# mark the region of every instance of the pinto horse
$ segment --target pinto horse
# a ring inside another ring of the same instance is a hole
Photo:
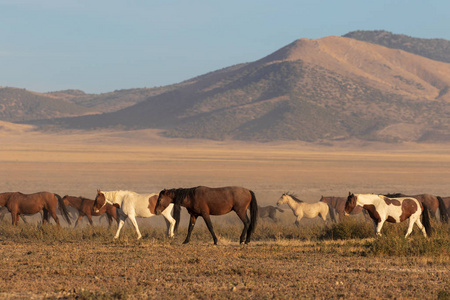
[[[80,220],[85,216],[87,217],[89,222],[92,227],[93,225],[92,216],[100,216],[106,213],[110,227],[113,219],[116,220],[117,224],[119,223],[119,218],[117,212],[117,207],[113,206],[114,205],[107,204],[100,209],[98,213],[93,212],[94,200],[89,199],[82,197],[77,197],[65,195],[62,199],[66,206],[70,206],[76,208],[78,211],[78,217],[74,226],[76,228]]]
[[[68,223],[71,224],[67,209],[61,197],[56,194],[48,192],[42,192],[31,194],[23,194],[19,192],[15,192],[11,193],[2,193],[0,196],[0,206],[5,206],[11,214],[13,225],[18,225],[19,217],[22,214],[28,215],[29,214],[34,214],[43,211],[43,224],[49,221],[49,213],[53,218],[59,227],[60,225],[59,220],[56,214],[56,208],[59,203],[59,208],[62,214]]]
[[[188,243],[195,223],[198,217],[202,216],[213,238],[215,246],[218,240],[214,232],[210,217],[210,215],[222,215],[234,211],[245,225],[240,237],[240,243],[248,244],[255,229],[257,220],[258,210],[257,203],[254,192],[242,187],[231,187],[211,188],[203,186],[193,187],[195,188],[162,190],[159,194],[155,208],[156,214],[160,214],[172,203],[186,207],[190,215],[190,219],[187,236],[183,244]],[[247,214],[247,209],[250,209],[250,220]]]
[[[349,213],[357,206],[361,206],[367,210],[374,223],[375,233],[377,236],[381,236],[381,229],[385,221],[393,223],[399,223],[409,219],[409,226],[405,238],[409,236],[412,231],[414,223],[416,224],[426,238],[431,232],[431,228],[429,215],[427,206],[416,199],[411,197],[395,198],[390,198],[383,195],[367,194],[357,194],[349,193],[345,207],[345,212]],[[422,217],[423,225],[420,219],[421,215]]]
[[[329,207],[327,203],[321,202],[311,203],[307,203],[302,200],[298,199],[295,195],[287,193],[283,193],[277,202],[278,207],[283,204],[288,204],[291,209],[296,217],[295,223],[298,227],[300,221],[303,217],[310,218],[314,218],[320,216],[325,223],[329,211]]]
[[[135,217],[142,217],[146,218],[155,216],[155,207],[158,194],[140,194],[129,191],[109,191],[107,192],[98,190],[94,203],[94,212],[98,213],[108,204],[115,206],[119,209],[119,217],[120,219],[117,231],[114,237],[116,240],[119,236],[122,228],[126,219],[129,218],[135,228],[137,235],[137,239],[143,238],[142,237]],[[162,212],[168,228],[167,233],[168,237],[173,237],[176,225],[179,221],[180,215],[180,211],[179,206],[174,208],[174,204],[170,206]],[[171,214],[173,209],[175,219]]]
[[[432,218],[437,219],[436,216],[437,211],[439,208],[441,222],[448,223],[449,216],[443,200],[440,196],[436,196],[429,194],[407,195],[400,193],[396,193],[394,194],[390,194],[384,195],[391,198],[406,197],[411,197],[416,199],[420,202],[426,205],[429,211]]]

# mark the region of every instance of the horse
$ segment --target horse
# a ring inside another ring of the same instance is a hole
[[[393,198],[410,197],[417,199],[420,202],[426,205],[432,218],[437,219],[436,215],[438,207],[439,209],[441,222],[448,223],[449,216],[443,200],[440,196],[436,196],[429,194],[407,195],[400,193],[396,193],[392,194],[386,194],[385,196]]]
[[[278,222],[278,220],[276,217],[276,212],[278,211],[282,213],[285,211],[277,207],[268,205],[270,206],[258,206],[258,214],[259,218],[269,218],[273,220],[274,222]]]
[[[8,210],[6,207],[0,207],[0,222],[3,221],[3,220],[5,216],[9,211]],[[25,224],[29,224],[27,220],[24,216],[23,214],[22,216],[18,216],[19,220],[21,218]],[[42,212],[43,211],[39,212],[41,215],[41,219],[42,217]]]
[[[334,210],[338,213],[339,217],[339,222],[340,222],[344,219],[345,213],[344,214],[345,204],[348,198],[344,197],[326,196],[327,197],[321,196],[321,198],[319,201],[323,202],[328,204],[330,209],[329,210],[331,219],[335,222],[337,222],[335,215],[333,210]],[[368,217],[366,212],[363,208],[358,206],[349,214],[352,215],[357,215],[361,213],[363,213],[364,217],[370,219],[370,217]]]
[[[409,219],[409,226],[405,238],[409,236],[413,229],[413,225],[416,224],[426,238],[431,232],[431,227],[428,209],[425,204],[412,197],[390,198],[383,195],[367,194],[357,194],[349,193],[345,207],[345,212],[349,213],[357,206],[361,206],[367,210],[374,223],[375,233],[378,237],[381,235],[381,229],[385,221],[393,223],[399,223]],[[422,217],[423,225],[420,219],[421,215]]]
[[[243,223],[244,227],[240,237],[240,244],[248,244],[255,229],[257,221],[258,211],[258,206],[254,192],[243,187],[231,186],[227,187],[213,188],[203,186],[193,187],[194,188],[165,189],[160,192],[157,201],[155,210],[158,215],[165,210],[167,206],[172,203],[186,207],[190,215],[190,219],[187,236],[183,244],[189,243],[191,234],[196,221],[199,216],[203,218],[212,236],[215,245],[217,245],[217,238],[214,232],[210,217],[210,215],[223,215],[233,211],[236,213]],[[250,211],[250,219],[247,214],[248,208]]]
[[[447,216],[448,215],[450,214],[450,197],[441,197],[441,198],[443,201],[445,208],[447,212]]]
[[[104,191],[98,190],[94,203],[94,212],[99,213],[102,208],[107,204],[115,206],[119,209],[119,217],[120,219],[117,231],[114,237],[115,240],[119,237],[120,233],[126,219],[129,218],[136,231],[138,240],[142,238],[136,219],[136,217],[142,217],[147,218],[155,216],[155,206],[158,194],[154,193],[150,194],[140,194],[130,191]],[[176,225],[179,221],[180,215],[180,208],[173,205],[172,205],[160,213],[164,216],[168,228],[167,233],[168,237],[173,237],[176,230]],[[173,209],[175,219],[171,214]]]
[[[117,213],[117,208],[114,206],[107,203],[107,204],[100,209],[98,213],[93,212],[94,200],[89,199],[82,197],[77,197],[65,195],[62,199],[66,206],[70,206],[76,208],[78,211],[78,217],[74,226],[75,229],[80,221],[85,215],[87,217],[89,222],[92,227],[93,225],[92,216],[100,216],[106,213],[110,228],[113,218],[119,225],[119,217]]]
[[[295,195],[287,193],[283,193],[277,202],[278,207],[279,206],[287,203],[292,210],[296,218],[295,224],[298,226],[300,221],[303,217],[310,218],[314,218],[318,216],[322,218],[325,223],[326,219],[329,212],[329,207],[326,203],[322,202],[311,203],[307,203],[297,198]]]
[[[12,225],[18,225],[19,217],[22,214],[28,215],[29,214],[34,214],[43,211],[43,219],[42,223],[44,224],[49,221],[49,212],[58,226],[60,226],[59,220],[56,214],[56,208],[59,203],[59,208],[62,214],[68,223],[71,224],[66,207],[60,196],[56,194],[48,192],[40,192],[32,194],[23,194],[19,192],[13,192],[11,193],[2,193],[0,196],[0,206],[5,206],[11,214],[12,220]]]

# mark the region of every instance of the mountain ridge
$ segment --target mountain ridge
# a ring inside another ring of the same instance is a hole
[[[346,37],[332,36],[314,40],[299,39],[256,61],[233,66],[201,75],[145,97],[134,104],[118,110],[95,115],[35,122],[43,126],[53,126],[91,130],[114,127],[128,130],[148,128],[163,129],[165,136],[222,140],[230,139],[259,141],[288,140],[300,140],[310,142],[320,142],[356,138],[362,140],[393,142],[409,141],[428,142],[450,142],[449,106],[450,64],[433,60],[412,53]]]

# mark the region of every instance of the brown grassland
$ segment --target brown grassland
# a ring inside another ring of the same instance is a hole
[[[285,212],[278,214],[280,223],[260,219],[252,242],[244,247],[237,243],[242,224],[234,214],[213,218],[213,224],[219,236],[219,245],[215,246],[202,220],[198,221],[190,244],[182,245],[188,221],[186,213],[182,214],[180,230],[173,240],[167,238],[161,217],[138,220],[144,237],[138,242],[129,223],[117,242],[112,239],[116,227],[108,229],[105,220],[93,229],[86,225],[73,231],[64,221],[61,230],[51,225],[39,227],[37,215],[27,223],[12,227],[8,216],[0,224],[0,297],[8,299],[45,298],[112,299],[154,298],[235,299],[251,298],[264,299],[312,298],[333,299],[389,299],[445,299],[450,297],[450,227],[433,221],[434,235],[425,240],[416,228],[409,239],[404,239],[405,225],[386,224],[381,238],[373,238],[373,225],[359,217],[352,217],[338,225],[312,220],[302,220],[299,228],[293,225],[293,215],[287,206]],[[319,201],[321,195],[345,196],[350,191],[357,193],[426,193],[449,196],[450,160],[450,145],[422,145],[412,144],[390,145],[351,143],[329,146],[322,146],[291,142],[259,144],[231,142],[208,142],[196,140],[168,140],[157,137],[152,131],[122,132],[103,131],[92,134],[76,132],[54,134],[33,132],[28,126],[0,130],[0,192],[15,191],[30,193],[45,190],[64,195],[94,197],[97,189],[110,190],[124,189],[145,193],[176,187],[240,185],[252,189],[261,205],[274,205],[282,192],[291,191],[307,202]]]

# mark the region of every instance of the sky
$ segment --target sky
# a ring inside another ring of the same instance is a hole
[[[98,94],[122,89],[154,87],[177,83],[213,71],[237,64],[258,60],[300,38],[316,39],[332,35],[341,36],[354,30],[383,30],[420,38],[441,38],[450,40],[450,0],[310,0],[229,0],[225,1],[205,0],[160,0],[0,0],[0,86],[16,87],[38,92],[46,92],[70,89],[79,89],[85,92]]]

